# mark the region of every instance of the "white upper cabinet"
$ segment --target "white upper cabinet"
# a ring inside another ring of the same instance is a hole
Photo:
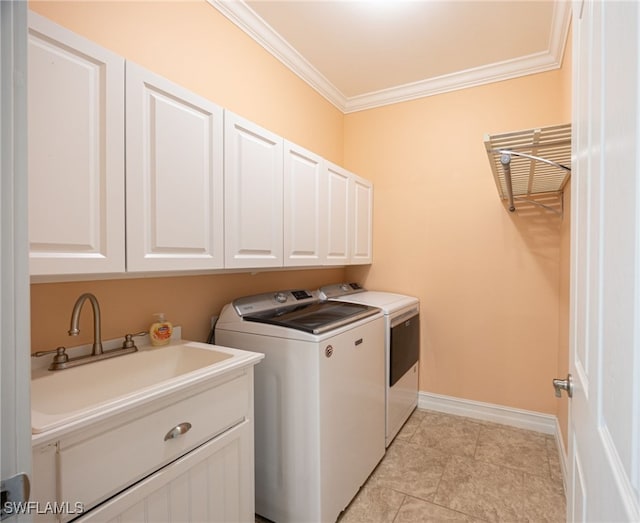
[[[123,58],[30,11],[28,45],[28,151],[30,274],[35,277],[134,272],[177,271],[361,264],[371,263],[372,191],[371,183],[178,85]]]
[[[330,162],[326,162],[326,171],[328,188],[327,195],[327,225],[326,238],[327,250],[325,264],[329,265],[364,264],[372,263],[372,218],[373,186],[370,182]]]
[[[124,59],[34,13],[29,13],[28,62],[28,148],[30,269],[32,275],[123,272],[125,268],[124,209]]]
[[[349,189],[351,174],[344,169],[334,164],[327,162],[326,166],[327,186],[327,211],[326,215],[327,225],[326,240],[327,250],[325,263],[329,265],[344,265],[350,262],[350,250],[349,246],[350,240],[350,218],[351,206]]]
[[[131,62],[126,63],[126,101],[127,271],[219,269],[224,266],[223,243],[223,109],[213,103]]]
[[[327,223],[326,212],[326,192],[327,186],[324,160],[319,156],[290,142],[285,141],[284,148],[284,266],[322,265],[326,256],[326,227]]]
[[[226,110],[225,112],[225,268],[277,267],[283,266],[283,138],[256,125]]]
[[[372,262],[372,219],[373,197],[373,186],[371,182],[355,175],[352,175],[350,180],[352,217],[351,222],[352,227],[350,244],[351,248],[350,264],[368,264]]]

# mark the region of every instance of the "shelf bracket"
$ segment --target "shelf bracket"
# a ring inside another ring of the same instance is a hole
[[[510,163],[511,163],[511,154],[507,152],[501,152],[500,161],[504,171],[505,178],[505,182],[509,204],[508,208],[510,212],[514,212],[515,210],[513,190],[512,183]]]

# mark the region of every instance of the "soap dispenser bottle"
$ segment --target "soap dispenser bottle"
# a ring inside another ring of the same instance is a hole
[[[149,335],[150,341],[153,346],[158,346],[167,345],[171,339],[173,328],[170,322],[166,321],[164,313],[154,313],[154,321],[149,329]]]

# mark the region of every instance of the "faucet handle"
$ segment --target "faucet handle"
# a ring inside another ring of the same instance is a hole
[[[134,335],[135,336],[143,336],[149,333],[146,332],[148,331],[143,331],[133,334],[129,333],[125,335],[125,339],[123,342],[122,348],[137,348],[133,340]]]
[[[40,351],[32,354],[31,357],[39,357],[50,354],[54,353],[56,354],[53,359],[53,364],[65,363],[69,360],[69,356],[66,353],[66,347],[60,346],[55,349],[46,351]]]

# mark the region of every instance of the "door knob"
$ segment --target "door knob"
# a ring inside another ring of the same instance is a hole
[[[569,398],[572,398],[573,394],[573,386],[572,375],[568,374],[566,379],[559,379],[557,378],[552,381],[555,391],[556,397],[560,398],[562,394],[562,390],[566,391]]]

